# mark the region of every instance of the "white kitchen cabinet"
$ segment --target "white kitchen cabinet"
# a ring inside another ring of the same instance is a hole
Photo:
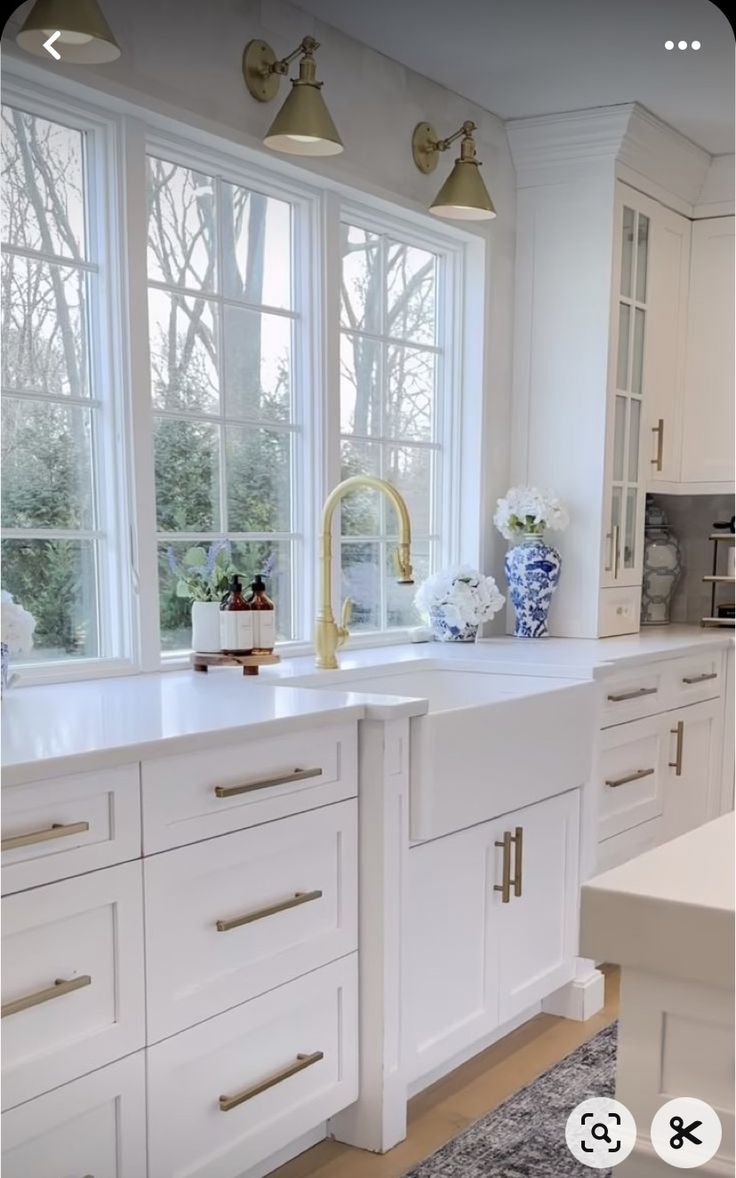
[[[682,457],[680,481],[690,493],[734,489],[734,247],[735,225],[734,216],[703,219],[693,224],[684,405],[682,421]]]
[[[57,1178],[68,1175],[96,1178],[144,1178],[147,1172],[146,1151],[145,1078],[144,1053],[140,1051],[2,1114],[2,1171],[4,1178]]]
[[[575,789],[474,827],[410,849],[407,936],[409,1063],[412,1078],[421,1077],[570,980],[573,975],[577,928],[579,793]]]
[[[667,727],[660,716],[653,716],[605,729],[600,735],[597,765],[598,821],[599,840],[605,840],[662,814],[668,752]]]
[[[717,699],[673,710],[664,715],[669,737],[668,776],[665,785],[664,824],[664,840],[674,838],[718,815],[720,803],[721,736],[722,732],[723,700]]]

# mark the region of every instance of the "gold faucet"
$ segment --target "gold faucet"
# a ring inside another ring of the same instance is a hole
[[[397,490],[385,480],[370,476],[353,476],[338,484],[329,494],[324,505],[322,517],[320,555],[320,600],[315,629],[316,665],[322,669],[337,669],[336,649],[347,640],[349,633],[348,626],[352,609],[351,598],[346,598],[342,608],[341,626],[336,624],[332,609],[331,582],[332,548],[332,524],[335,508],[345,495],[361,487],[367,487],[383,492],[393,504],[399,517],[400,539],[395,555],[400,584],[413,584],[413,576],[410,548],[411,540],[411,527],[409,514],[405,501]]]

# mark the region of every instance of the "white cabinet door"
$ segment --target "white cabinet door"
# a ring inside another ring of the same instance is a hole
[[[667,730],[669,745],[668,776],[665,783],[664,798],[664,839],[670,840],[718,816],[720,804],[721,743],[723,704],[720,698],[667,712],[661,719]]]
[[[487,936],[489,909],[495,877],[496,850],[493,845],[497,823],[489,822],[409,849],[407,918],[405,943],[407,1052],[412,1079],[423,1076],[492,1030],[498,1024],[498,1003],[492,953],[497,950]]]
[[[516,812],[496,821],[494,843],[503,842],[508,833],[514,840],[508,853],[504,846],[496,847],[496,877],[490,905],[488,940],[498,958],[499,1022],[506,1022],[573,978],[578,937],[579,827],[579,791],[573,790]],[[504,887],[504,858],[509,855],[512,878],[509,901],[504,903],[504,892],[496,889]]]
[[[141,1051],[2,1114],[2,1178],[58,1178],[81,1175],[91,1178],[146,1178],[145,1068],[144,1053]]]
[[[651,296],[647,361],[647,386],[645,402],[644,476],[653,491],[661,484],[678,482],[680,476],[681,442],[681,409],[684,379],[687,324],[691,222],[654,201],[647,203],[651,206],[652,234],[650,270]]]
[[[720,217],[697,221],[693,224],[684,408],[683,415],[682,479],[685,484],[721,483],[732,486],[734,476],[734,217]]]

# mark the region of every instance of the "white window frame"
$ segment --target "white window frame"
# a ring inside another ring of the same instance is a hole
[[[91,298],[87,309],[90,347],[90,397],[79,400],[64,397],[62,403],[95,409],[92,449],[96,526],[90,530],[2,529],[3,538],[100,539],[96,594],[101,655],[18,664],[20,682],[43,682],[129,673],[136,669],[135,650],[136,617],[129,589],[128,543],[129,529],[129,498],[126,474],[126,458],[129,448],[122,396],[123,379],[120,299],[120,257],[118,182],[118,120],[96,109],[25,83],[21,78],[3,77],[2,103],[82,132],[85,136],[86,222],[87,240],[93,260],[74,265],[95,275],[96,297]],[[34,252],[32,257],[69,264],[69,259]]]
[[[302,322],[293,359],[301,384],[302,465],[292,486],[299,507],[294,529],[302,535],[302,566],[293,583],[300,633],[311,636],[316,608],[317,555],[321,509],[326,494],[340,479],[339,349],[340,339],[340,221],[352,222],[442,255],[446,270],[441,347],[446,359],[442,376],[442,500],[438,562],[480,561],[483,548],[484,377],[486,368],[486,241],[471,231],[437,223],[427,214],[399,207],[381,197],[357,198],[353,189],[324,177],[308,176],[292,164],[162,114],[59,77],[50,86],[46,70],[14,61],[3,77],[3,98],[63,122],[63,113],[91,128],[106,146],[95,214],[97,230],[106,246],[103,266],[107,310],[98,354],[107,356],[110,430],[106,451],[106,501],[115,504],[112,580],[106,597],[121,620],[120,657],[24,665],[21,682],[55,681],[176,668],[188,664],[188,656],[160,652],[153,431],[148,344],[147,285],[146,154],[150,152],[206,172],[208,168],[227,179],[298,205],[303,231],[293,261]],[[392,645],[407,640],[407,630],[398,629],[353,635],[348,644],[355,647]],[[278,644],[283,656],[312,652],[311,638]],[[333,561],[333,605],[340,600],[340,561]],[[339,552],[339,522],[336,518],[335,553]],[[200,533],[182,533],[177,539],[187,539]]]

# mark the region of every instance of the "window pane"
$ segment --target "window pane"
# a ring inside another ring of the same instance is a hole
[[[288,203],[227,183],[222,183],[223,290],[226,296],[254,304],[285,308],[292,307],[291,284],[291,208]]]
[[[225,439],[228,525],[229,533],[246,532],[289,532],[291,528],[291,436],[290,432],[229,425]]]
[[[224,374],[226,413],[230,416],[261,416],[283,421],[289,421],[291,410],[291,341],[292,321],[284,317],[259,313],[227,305],[224,309]]]
[[[635,212],[631,208],[623,207],[622,234],[622,247],[620,293],[627,298],[631,297],[634,227]]]
[[[27,258],[5,255],[2,261],[2,379],[4,389],[82,397],[88,395],[88,343],[85,274],[71,267],[39,262]]]
[[[637,251],[636,284],[636,297],[638,301],[645,302],[647,295],[647,277],[649,218],[640,213],[638,220]]]
[[[191,650],[191,603],[188,599],[177,597],[176,590],[178,578],[175,569],[181,566],[186,551],[193,546],[192,542],[178,542],[174,543],[160,543],[158,548],[159,592],[159,607],[161,638],[161,647],[165,651]]]
[[[2,525],[11,528],[93,529],[94,525],[90,422],[90,410],[49,402],[45,403],[3,397],[2,420]]]
[[[342,275],[341,292],[341,324],[346,328],[377,333],[381,330],[382,294],[380,237],[359,228],[342,224],[341,229]]]
[[[641,396],[642,388],[644,345],[645,317],[646,313],[643,309],[636,307],[634,314],[634,339],[632,369],[632,392]]]
[[[0,199],[2,210],[2,240],[14,246],[72,258],[85,258],[84,173],[83,132],[4,106],[2,113],[2,165],[3,181]]]
[[[381,530],[381,503],[382,497],[379,492],[363,487],[344,497],[341,502],[341,529],[343,535],[378,536]],[[381,446],[376,443],[357,442],[350,439],[343,439],[341,445],[342,456],[341,479],[362,474],[380,476]]]
[[[628,304],[620,303],[619,308],[619,321],[617,367],[616,387],[624,392],[628,389],[628,372],[630,313],[631,309]]]
[[[7,539],[2,542],[3,564],[3,586],[37,618],[33,652],[23,660],[38,661],[97,657],[99,653],[96,562],[94,541],[78,540]]]
[[[389,543],[385,548],[385,564],[387,623],[388,627],[409,627],[423,624],[424,620],[413,604],[414,597],[418,585],[428,577],[430,572],[430,545],[426,542],[412,543],[412,559],[415,585],[398,584],[395,563],[395,547]]]
[[[432,440],[435,393],[435,354],[391,344],[387,348],[387,400],[384,432],[386,436],[399,440],[409,439]]]
[[[615,402],[614,441],[613,458],[613,469],[612,476],[615,481],[622,481],[624,476],[624,456],[626,432],[626,415],[627,397],[616,395]]]
[[[624,547],[623,554],[624,558],[623,563],[625,568],[634,568],[636,561],[636,535],[637,489],[633,487],[627,489],[626,500],[626,513]]]
[[[210,291],[214,289],[216,273],[216,242],[215,184],[212,177],[169,162],[149,157],[148,164],[148,272],[149,279],[195,290]]]
[[[219,488],[219,426],[205,422],[164,418],[156,418],[154,424],[157,526],[163,531],[197,531],[220,530]]]
[[[216,413],[219,403],[219,388],[217,362],[216,308],[210,301],[176,294],[171,295],[152,288],[149,292],[149,324],[151,367],[151,394],[155,408],[174,410],[188,409]]]
[[[343,597],[349,596],[353,602],[352,618],[350,624],[351,631],[381,630],[381,589],[382,575],[381,544],[377,542],[365,543],[343,542],[341,551],[342,555],[342,589]]]
[[[436,315],[435,311],[437,258],[434,254],[405,244],[389,243],[387,251],[387,315],[386,334],[399,339],[434,344],[436,340]]]
[[[397,488],[405,500],[410,513],[413,532],[420,535],[432,533],[432,498],[434,481],[432,477],[433,452],[427,448],[405,447],[387,447],[384,454],[384,477]],[[398,535],[398,519],[393,507],[386,505],[386,530],[389,535]]]
[[[628,480],[635,483],[638,478],[641,402],[631,398],[630,403],[630,414],[628,460]]]
[[[343,433],[354,433],[362,436],[379,435],[381,431],[380,392],[380,363],[381,345],[358,335],[343,334],[341,341],[340,400],[341,412],[341,429]]]

